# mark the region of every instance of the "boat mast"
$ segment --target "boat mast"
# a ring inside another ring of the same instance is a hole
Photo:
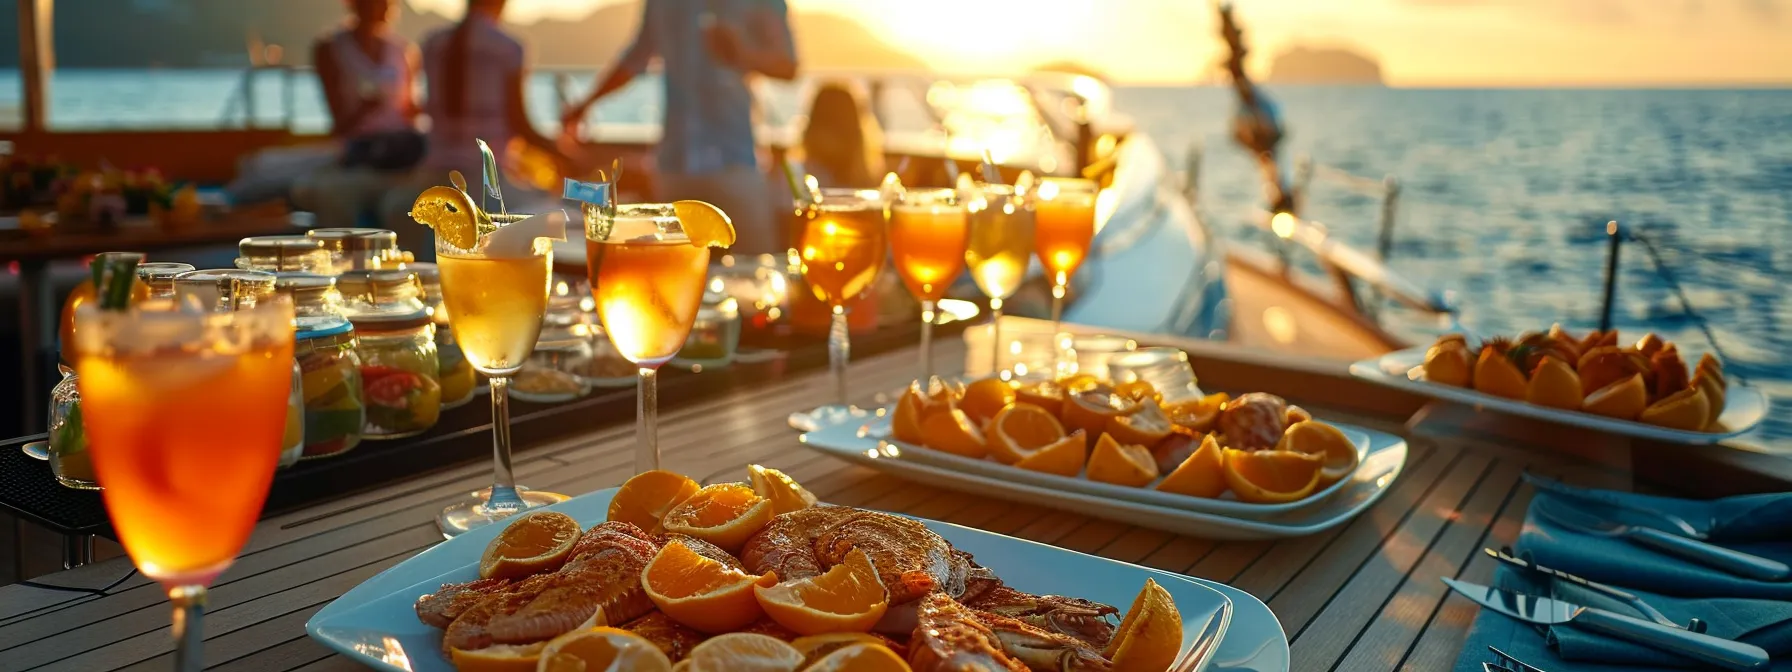
[[[23,129],[25,133],[43,132],[46,126],[47,92],[49,77],[54,68],[54,53],[52,35],[53,0],[17,0],[19,32],[20,60],[23,88]]]
[[[1294,212],[1294,197],[1283,178],[1277,159],[1277,147],[1283,136],[1283,130],[1273,102],[1249,79],[1244,63],[1248,50],[1244,45],[1242,32],[1233,16],[1233,8],[1230,2],[1221,2],[1217,7],[1221,25],[1221,32],[1229,51],[1225,66],[1240,104],[1233,121],[1233,138],[1242,146],[1255,155],[1264,180],[1267,200],[1273,213]]]

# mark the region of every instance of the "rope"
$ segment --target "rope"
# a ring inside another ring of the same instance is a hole
[[[42,589],[67,592],[75,592],[98,596],[105,596],[113,589],[136,574],[137,570],[133,567],[130,571],[112,582],[99,589],[48,584],[31,581],[19,581],[19,585]]]
[[[1732,361],[1719,344],[1705,317],[1696,311],[1681,285],[1664,260],[1659,250],[1651,239],[1634,229],[1626,228],[1625,233],[1629,239],[1641,244],[1650,257],[1657,275],[1666,283],[1675,295],[1684,313],[1702,333],[1706,341],[1722,363],[1728,363]],[[1725,374],[1746,382],[1745,378],[1738,372],[1726,368]]]

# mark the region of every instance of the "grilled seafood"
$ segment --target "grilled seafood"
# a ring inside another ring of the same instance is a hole
[[[537,575],[513,585],[465,610],[446,627],[444,646],[466,650],[483,648],[492,644],[528,644],[553,638],[585,623],[602,609],[606,621],[627,622],[654,609],[639,581],[640,574],[662,544],[630,523],[608,522],[591,528],[576,543],[570,560],[556,572]],[[441,599],[437,595],[419,599],[419,618],[424,618],[424,602]]]
[[[970,608],[941,593],[932,593],[921,601],[917,626],[910,643],[909,662],[916,672],[1000,669],[1015,670],[1093,672],[1110,670],[1111,663],[1100,655],[1100,649],[1073,637],[1044,631],[1019,620]]]
[[[697,631],[676,622],[662,612],[655,610],[646,615],[628,622],[618,627],[643,637],[662,650],[673,663],[684,659],[695,646],[703,641],[707,636]]]
[[[783,582],[817,576],[844,560],[847,553],[856,548],[865,551],[878,570],[892,606],[913,601],[936,589],[950,596],[963,595],[969,563],[943,539],[916,521],[894,515],[839,506],[819,506],[779,515],[748,540],[740,555],[747,572],[759,574],[774,570]]]
[[[1219,416],[1217,429],[1225,439],[1225,446],[1241,450],[1264,450],[1272,448],[1280,438],[1286,427],[1287,402],[1280,397],[1266,393],[1255,392],[1242,395],[1223,404]]]
[[[1072,637],[1098,650],[1105,647],[1114,634],[1115,626],[1107,617],[1120,613],[1117,608],[1088,600],[1054,595],[1034,595],[1015,590],[1004,585],[998,585],[963,601],[964,606],[998,616],[1013,619],[1048,633]]]
[[[420,597],[414,606],[422,623],[439,628],[445,628],[463,613],[482,601],[500,592],[512,584],[510,579],[495,578],[459,583],[445,584],[435,593]]]

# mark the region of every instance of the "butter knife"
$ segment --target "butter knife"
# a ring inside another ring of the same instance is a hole
[[[1647,602],[1633,594],[1613,586],[1589,580],[1573,574],[1543,566],[1511,555],[1503,551],[1490,548],[1482,549],[1487,555],[1508,565],[1526,571],[1536,573],[1571,583],[1623,603],[1643,614],[1647,619],[1663,625],[1679,628],[1683,627],[1694,632],[1705,632],[1705,623],[1698,618],[1691,619],[1689,626],[1682,626],[1668,618]]]
[[[1706,664],[1740,672],[1769,670],[1770,658],[1764,650],[1752,645],[1675,628],[1611,612],[1553,599],[1530,596],[1443,577],[1443,582],[1454,591],[1486,608],[1523,622],[1541,625],[1569,624],[1652,648],[1676,654]]]
[[[1632,543],[1712,567],[1737,576],[1764,581],[1784,581],[1792,576],[1792,569],[1784,563],[1665,532],[1649,527],[1628,525],[1608,521],[1552,499],[1542,499],[1533,503],[1535,511],[1560,526],[1592,535],[1623,538]]]

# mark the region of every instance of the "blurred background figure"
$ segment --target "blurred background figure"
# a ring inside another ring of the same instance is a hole
[[[885,174],[883,132],[866,98],[858,88],[844,81],[830,81],[820,85],[813,96],[802,138],[803,165],[808,173],[815,176],[823,187],[876,188]]]
[[[662,138],[658,146],[654,200],[698,199],[715,204],[731,215],[739,238],[732,251],[738,254],[770,253],[784,249],[763,176],[758,170],[753,128],[754,99],[745,78],[753,73],[787,81],[796,77],[797,64],[784,0],[714,0],[702,4],[681,0],[645,0],[641,24],[634,41],[588,97],[566,110],[565,125],[576,126],[593,103],[623,87],[644,71],[655,56],[662,62],[665,101]]]
[[[506,0],[468,0],[466,14],[457,25],[439,30],[425,38],[422,49],[425,74],[431,88],[424,109],[430,118],[426,152],[408,183],[388,192],[381,207],[386,227],[398,232],[400,248],[413,251],[419,260],[433,260],[433,232],[411,221],[406,214],[419,191],[430,186],[448,184],[448,170],[460,170],[478,200],[483,164],[475,139],[485,139],[498,158],[501,172],[511,167],[511,144],[520,143],[560,164],[566,160],[554,143],[529,124],[524,97],[524,86],[529,74],[525,46],[500,25]],[[546,194],[506,178],[504,192],[506,210],[530,213],[553,202]],[[495,201],[485,206],[497,208]]]
[[[415,45],[392,31],[395,0],[344,0],[351,15],[348,25],[315,41],[312,57],[331,119],[331,137],[342,142],[342,152],[333,163],[318,168],[295,184],[295,197],[313,210],[320,226],[377,225],[377,209],[385,192],[405,180],[407,170],[417,165],[425,150],[425,139],[416,127],[418,109],[413,95],[421,60]]]

